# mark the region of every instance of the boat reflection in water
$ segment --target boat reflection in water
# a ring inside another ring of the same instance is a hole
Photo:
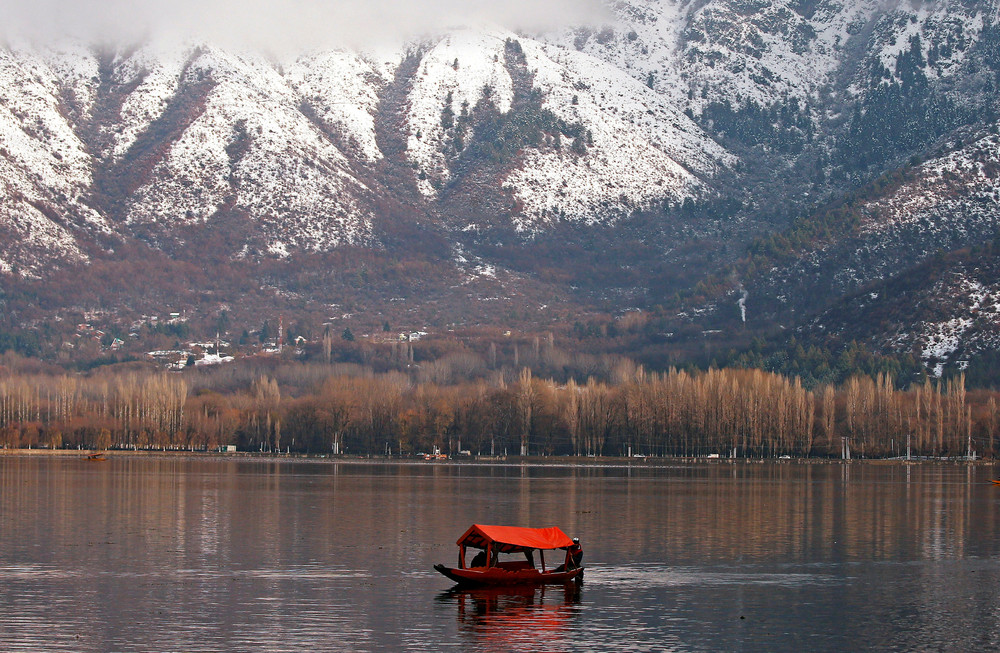
[[[533,650],[564,650],[579,614],[582,582],[573,582],[565,585],[462,588],[458,586],[437,596],[438,604],[455,604],[460,633],[474,636],[475,646],[490,650],[496,650],[527,647]]]

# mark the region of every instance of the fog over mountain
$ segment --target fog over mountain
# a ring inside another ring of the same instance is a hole
[[[27,3],[16,0],[2,0],[0,7],[3,33],[9,38],[27,38],[35,41],[52,42],[68,36],[90,42],[131,44],[139,41],[167,39],[206,41],[229,47],[249,47],[278,52],[299,51],[323,47],[362,47],[387,45],[456,27],[491,25],[518,30],[535,31],[596,22],[610,15],[596,0],[501,0],[482,3],[459,0],[206,0],[45,0]]]

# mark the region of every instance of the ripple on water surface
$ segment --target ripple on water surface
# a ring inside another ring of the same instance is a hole
[[[198,461],[134,461],[102,470],[0,457],[0,652],[207,651],[471,650],[475,651],[598,650],[755,651],[879,649],[990,650],[1000,638],[1000,492],[987,482],[993,470],[961,467],[793,466],[690,466],[643,470],[480,468],[277,463],[247,465]],[[479,592],[446,591],[449,584],[431,565],[456,559],[455,539],[472,523],[492,523],[560,526],[585,541],[587,570],[582,586]]]

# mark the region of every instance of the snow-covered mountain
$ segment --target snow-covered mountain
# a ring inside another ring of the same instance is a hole
[[[621,301],[659,304],[691,282],[690,263],[751,292],[746,306],[785,320],[787,308],[815,317],[841,299],[944,252],[977,243],[998,230],[1000,23],[997,3],[954,0],[614,0],[606,23],[528,34],[497,27],[455,29],[387,51],[319,51],[284,58],[199,43],[100,48],[79,43],[6,45],[0,53],[0,268],[21,277],[44,277],[48,270],[105,258],[135,241],[181,259],[190,251],[249,262],[354,248],[388,250],[414,234],[434,240],[435,263],[466,275],[488,268],[500,279],[525,280],[539,273],[508,249],[522,243],[557,251],[562,228],[591,229],[605,242],[639,238],[645,259],[616,261],[636,287],[617,291]],[[754,238],[771,238],[767,277],[742,278],[732,268]],[[576,230],[566,250],[599,246]],[[567,253],[565,266],[585,259]]]
[[[137,234],[156,244],[175,238],[176,227],[211,224],[238,215],[245,223],[245,246],[233,255],[321,250],[345,243],[379,245],[373,226],[375,198],[408,191],[390,185],[377,168],[397,140],[405,144],[405,164],[413,169],[414,195],[431,208],[464,161],[464,148],[485,141],[477,115],[490,110],[512,142],[493,167],[496,192],[509,193],[519,210],[507,216],[515,229],[531,232],[558,218],[600,222],[654,202],[675,202],[707,192],[713,174],[736,160],[674,103],[609,62],[578,50],[500,30],[461,30],[389,55],[335,51],[314,53],[288,61],[275,61],[257,53],[227,51],[208,45],[156,46],[108,52],[76,45],[59,48],[10,47],[2,52],[3,97],[2,138],[6,206],[4,226],[22,235],[19,248],[4,248],[1,258],[24,273],[38,273],[43,260],[85,260],[93,251],[80,240],[94,228],[124,239]]]
[[[476,155],[475,141],[505,139],[494,191],[511,195],[515,209],[508,217],[519,231],[533,233],[558,219],[601,223],[644,207],[711,195],[716,174],[739,163],[740,155],[726,141],[747,117],[737,113],[747,105],[760,110],[794,101],[800,125],[822,133],[829,117],[874,89],[863,77],[875,65],[887,76],[917,46],[927,80],[956,77],[995,11],[957,2],[903,4],[894,9],[879,1],[633,0],[614,4],[612,23],[531,36],[499,30],[458,30],[388,55],[327,50],[280,62],[257,53],[225,51],[208,45],[146,46],[109,52],[78,45],[38,48],[15,46],[3,50],[3,135],[6,196],[21,206],[14,217],[9,202],[4,226],[24,234],[26,248],[19,269],[31,270],[31,259],[62,253],[71,260],[88,255],[66,220],[127,236],[130,227],[151,226],[165,239],[173,225],[204,224],[236,212],[247,220],[247,251],[280,253],[378,241],[372,227],[374,195],[397,192],[375,173],[392,141],[401,141],[421,199],[432,205]],[[483,127],[479,110],[497,113],[502,123],[494,133]],[[389,90],[406,93],[390,103]]]

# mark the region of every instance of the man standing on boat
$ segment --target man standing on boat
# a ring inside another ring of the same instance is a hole
[[[577,568],[581,566],[583,554],[583,550],[578,537],[574,537],[572,546],[567,549],[570,556],[571,568]]]

